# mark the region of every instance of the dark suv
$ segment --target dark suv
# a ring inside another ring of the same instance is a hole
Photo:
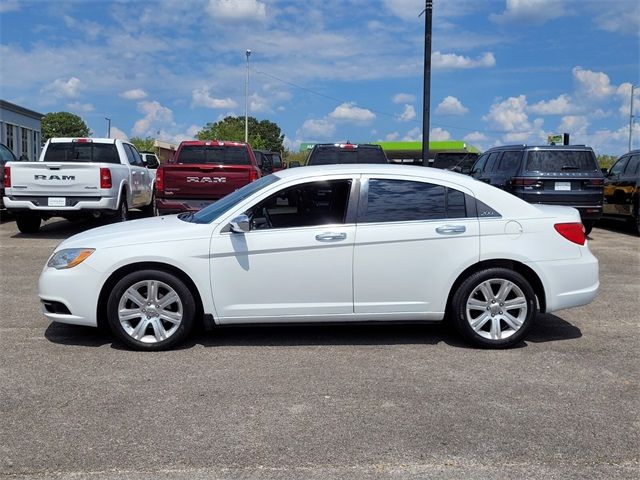
[[[610,217],[620,219],[627,219],[632,222],[640,235],[640,150],[634,150],[620,157],[606,174],[604,190],[604,215]]]
[[[516,145],[492,148],[479,157],[469,174],[475,178],[507,191],[531,203],[571,206],[579,210],[586,234],[590,233],[594,222],[602,216],[604,177],[593,151],[590,147],[576,145],[570,146],[537,146]]]
[[[380,145],[362,144],[340,143],[342,144],[316,144],[311,151],[307,159],[306,165],[347,164],[387,164],[388,160]]]

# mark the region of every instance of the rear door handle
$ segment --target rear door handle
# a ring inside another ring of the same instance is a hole
[[[463,233],[466,231],[466,227],[463,225],[447,225],[440,227],[436,228],[436,232],[440,234],[456,234]]]
[[[328,232],[320,234],[319,234],[315,236],[316,240],[321,241],[336,241],[345,240],[347,236],[347,234],[343,232],[342,233],[334,232]]]

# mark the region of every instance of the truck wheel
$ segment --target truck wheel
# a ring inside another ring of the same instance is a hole
[[[158,211],[156,206],[155,193],[154,191],[152,194],[151,202],[146,206],[142,209],[144,213],[151,217],[158,216]]]
[[[593,228],[594,224],[594,221],[592,220],[584,220],[583,223],[585,236],[588,236],[591,232]]]
[[[193,326],[196,309],[196,305],[193,295],[187,286],[177,277],[164,271],[148,269],[131,273],[122,278],[111,291],[107,305],[107,316],[110,327],[114,334],[128,346],[134,349],[151,351],[166,350],[182,342],[189,334]]]
[[[41,218],[39,214],[29,213],[24,213],[20,214],[16,214],[16,223],[18,228],[21,233],[33,234],[38,232],[40,228],[41,222]]]
[[[120,222],[124,222],[128,220],[129,215],[126,194],[123,194],[120,206],[119,205],[118,211],[116,215],[116,221]]]
[[[536,300],[534,291],[526,279],[517,272],[503,268],[490,268],[473,274],[460,285],[454,295],[451,304],[455,328],[472,343],[483,348],[503,348],[515,345],[523,338],[536,316]]]

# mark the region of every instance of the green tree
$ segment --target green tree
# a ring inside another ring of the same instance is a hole
[[[130,142],[140,151],[154,151],[154,147],[155,139],[151,137],[142,138],[140,137],[131,137]]]
[[[284,137],[279,126],[275,123],[268,120],[263,120],[259,121],[253,117],[248,117],[249,143],[254,149],[262,149],[280,152],[284,150],[283,141]],[[244,121],[244,117],[237,117],[229,116],[215,123],[207,123],[197,135],[198,140],[213,140],[244,141],[245,126]]]
[[[308,155],[309,151],[295,152],[288,150],[283,154],[284,161],[288,164],[293,161],[298,161],[300,165],[305,165]]]
[[[52,112],[43,116],[41,123],[41,132],[43,141],[53,137],[89,137],[92,133],[82,118],[74,114],[67,112]]]
[[[607,169],[611,168],[617,159],[619,157],[611,155],[601,154],[596,156],[598,157],[597,158],[600,168],[607,168]]]

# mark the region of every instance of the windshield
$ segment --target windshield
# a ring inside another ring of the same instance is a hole
[[[384,152],[378,148],[371,148],[363,147],[346,149],[338,147],[317,147],[311,154],[308,161],[309,165],[347,164],[363,163],[372,164],[384,164],[388,163]]]
[[[529,151],[527,159],[526,167],[526,171],[554,172],[589,172],[599,170],[594,155],[588,151],[548,150],[542,150],[540,151]]]
[[[181,164],[214,164],[237,165],[249,165],[250,163],[247,149],[243,147],[215,146],[199,145],[185,145],[180,151],[176,163]]]
[[[210,223],[242,201],[261,189],[279,180],[279,177],[272,175],[268,175],[248,184],[241,188],[229,194],[212,204],[198,211],[192,216],[182,218],[183,220],[198,223]]]
[[[115,144],[98,143],[88,142],[84,143],[70,142],[66,143],[50,143],[47,147],[43,161],[56,163],[63,162],[114,163],[119,165],[120,161]]]

